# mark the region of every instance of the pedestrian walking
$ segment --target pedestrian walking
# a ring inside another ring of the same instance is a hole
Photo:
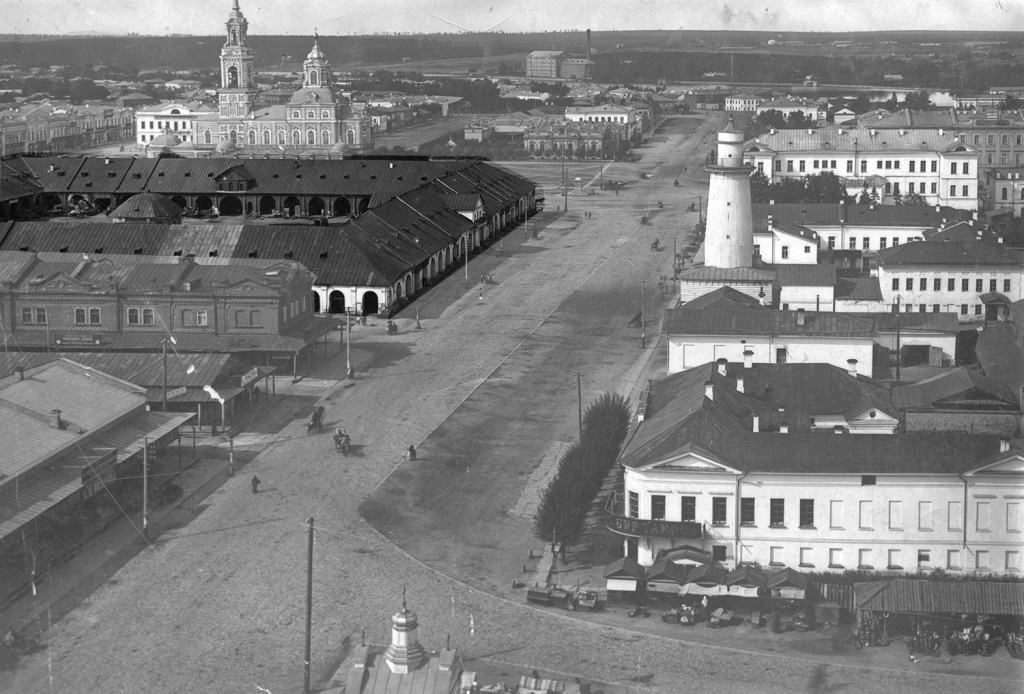
[[[255,474],[251,480],[252,493],[255,494],[258,492],[258,487],[261,481]]]
[[[254,386],[253,391],[253,395],[256,400],[259,400],[260,396],[260,390],[258,386]]]
[[[411,461],[415,461],[417,454],[416,449],[414,445],[410,445],[407,450],[407,458]]]

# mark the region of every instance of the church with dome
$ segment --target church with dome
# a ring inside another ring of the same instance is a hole
[[[319,46],[317,36],[303,64],[303,83],[286,104],[261,104],[256,83],[255,54],[247,39],[248,23],[239,6],[239,0],[234,0],[227,22],[225,42],[220,53],[221,82],[217,94],[216,110],[175,109],[165,123],[151,122],[166,110],[166,106],[138,111],[136,122],[153,125],[169,137],[172,119],[184,121],[180,125],[190,131],[188,139],[173,135],[178,145],[168,144],[165,137],[157,147],[154,142],[146,142],[147,150],[181,152],[185,149],[223,154],[242,153],[249,155],[277,153],[341,153],[372,148],[371,119],[354,112],[349,101],[334,89],[329,60]]]

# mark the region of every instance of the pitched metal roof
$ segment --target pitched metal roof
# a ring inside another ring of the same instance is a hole
[[[828,264],[806,265],[775,264],[770,266],[775,275],[775,283],[781,287],[794,286],[817,286],[834,288],[836,281],[836,270],[834,265]]]
[[[873,319],[879,333],[896,332],[898,323],[899,330],[903,332],[940,332],[954,335],[960,331],[958,314],[950,312],[929,313],[911,312],[902,312],[897,315],[889,311],[866,313],[845,313],[845,315]]]
[[[986,376],[1006,384],[1016,390],[1024,386],[1024,349],[1018,341],[1014,325],[1008,322],[991,322],[979,333],[975,351],[980,365]]]
[[[738,567],[729,573],[726,579],[726,585],[739,585],[763,588],[767,587],[767,577],[764,572],[755,567],[747,565]]]
[[[606,567],[604,574],[604,578],[629,578],[641,580],[645,573],[645,569],[635,560],[627,556],[619,559],[613,562]]]
[[[940,401],[975,390],[985,394],[988,400],[999,400],[1008,405],[1020,406],[1018,398],[1014,391],[1003,383],[991,379],[977,372],[962,368],[958,368],[915,383],[897,386],[892,390],[892,397],[897,406],[901,409],[932,407]],[[981,398],[970,398],[975,401]]]
[[[932,242],[920,241],[900,245],[877,251],[879,265],[889,267],[903,265],[934,265],[1019,267],[1024,261],[1024,251],[1008,248],[1001,244],[995,244],[982,241],[960,242]]]
[[[777,570],[768,575],[766,583],[768,588],[794,587],[807,590],[810,581],[806,575],[796,570],[789,567],[785,567]]]
[[[728,286],[724,286],[683,304],[682,308],[694,310],[709,308],[748,308],[761,306],[760,302],[755,298],[743,293]]]
[[[881,302],[883,298],[878,277],[837,277],[834,289],[834,296],[837,300],[858,301],[868,301]]]
[[[807,335],[841,337],[860,337],[871,338],[877,335],[873,321],[869,319],[852,317],[840,313],[807,311],[779,311],[762,308],[708,308],[696,310],[685,306],[680,308],[666,310],[662,331],[670,335],[781,335],[792,336]]]
[[[755,229],[766,228],[768,214],[772,216],[773,222],[811,226],[836,226],[843,224],[850,226],[918,226],[928,228],[941,226],[943,221],[966,220],[971,218],[971,212],[948,207],[940,207],[937,211],[934,206],[910,205],[847,205],[836,203],[754,203],[753,210]]]
[[[94,371],[98,371],[142,387],[152,387],[163,386],[163,358],[157,353],[63,352],[61,356]],[[186,387],[200,387],[215,383],[226,375],[242,368],[249,369],[251,365],[238,363],[230,354],[193,354],[183,357],[171,351],[167,359],[167,382],[169,388]],[[55,354],[42,352],[0,352],[0,375],[7,376],[17,367],[26,368],[26,376],[30,376],[34,368],[53,361]]]
[[[720,268],[708,266],[690,268],[679,274],[680,280],[685,282],[704,283],[740,282],[761,283],[768,284],[774,281],[776,274],[772,269],[750,268]]]
[[[980,151],[960,141],[951,129],[932,129],[876,130],[866,127],[842,127],[833,129],[784,129],[762,134],[756,138],[745,143],[745,151],[759,147],[766,147],[775,152],[824,151],[851,152],[880,152],[901,151],[942,152],[953,146],[960,148],[966,153],[980,156]]]
[[[1024,584],[1016,582],[994,582],[967,580],[945,581],[904,579],[889,579],[881,581],[854,583],[855,605],[856,609],[895,613],[930,614],[955,614],[1024,615]]]

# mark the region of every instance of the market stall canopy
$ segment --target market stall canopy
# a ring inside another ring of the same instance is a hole
[[[1024,584],[1020,583],[977,581],[939,581],[904,579],[891,579],[882,581],[854,583],[855,608],[861,610],[923,614],[979,614],[1024,616]]]
[[[785,567],[769,575],[767,579],[767,586],[771,591],[772,597],[791,599],[805,599],[809,583],[807,576],[789,567]]]
[[[608,565],[603,576],[607,579],[607,591],[636,591],[637,583],[644,578],[644,568],[635,560],[629,557],[624,557]]]
[[[666,558],[658,561],[647,570],[645,579],[647,583],[648,590],[659,592],[678,593],[680,588],[685,582],[687,570]]]

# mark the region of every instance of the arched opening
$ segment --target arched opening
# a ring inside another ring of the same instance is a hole
[[[314,313],[321,313],[321,300],[319,292],[313,290],[312,295],[312,305]]]
[[[363,198],[358,201],[357,206],[357,210],[358,214],[363,214],[368,210],[369,204],[369,198]]]
[[[301,143],[301,132],[295,129],[292,133],[292,144],[298,147]]]
[[[321,133],[321,142],[320,140],[321,145],[331,145],[331,135],[329,130],[325,129]]]
[[[187,200],[181,196],[173,196],[170,200],[183,209],[187,208],[188,206]]]
[[[410,274],[405,277],[405,296],[409,297],[413,295],[415,291],[413,276]]]
[[[233,66],[228,69],[228,88],[238,88],[238,71],[237,67]]]
[[[334,216],[338,217],[341,216],[347,216],[351,214],[351,207],[347,198],[341,197],[335,199],[333,206]]]
[[[320,216],[324,214],[325,210],[325,203],[320,197],[314,197],[309,200],[307,207],[309,216]]]
[[[255,145],[257,142],[257,135],[255,130],[250,130],[248,133],[248,145]]]
[[[253,203],[251,202],[246,202],[245,205],[245,212],[247,216],[251,216],[253,213]]]
[[[338,290],[330,291],[329,300],[329,313],[333,314],[345,312],[345,298],[343,292]]]
[[[240,200],[237,196],[229,195],[220,199],[219,210],[221,216],[240,216],[243,212],[243,207]]]
[[[262,145],[271,145],[271,134],[270,130],[262,130]]]
[[[371,315],[379,312],[379,300],[377,294],[371,290],[363,294],[362,301],[362,309],[363,315]]]
[[[353,128],[348,128],[346,132],[346,140],[347,144],[356,144],[355,132]]]
[[[237,145],[237,143],[238,135],[236,130],[233,129],[229,131],[229,139],[232,143]]]
[[[108,198],[95,198],[93,203],[96,209],[101,212],[106,210],[111,207],[111,200]]]
[[[293,216],[301,212],[300,200],[294,196],[288,196],[284,201],[284,210],[287,216]]]
[[[237,45],[237,34],[236,30],[232,29],[230,33],[230,41],[231,45]]]
[[[272,214],[276,208],[276,201],[271,195],[264,195],[259,200],[259,213],[262,215]]]
[[[204,133],[204,143],[207,144],[212,144],[212,134],[210,130],[205,130]]]
[[[431,257],[429,262],[428,269],[428,278],[433,279],[437,274],[437,262],[435,257]]]
[[[286,133],[283,129],[278,131],[278,136],[277,140],[279,145],[287,145]]]
[[[306,145],[316,145],[316,135],[314,130],[311,129],[306,132]]]
[[[311,70],[309,73],[309,81],[311,85],[318,85],[318,76],[316,70]]]
[[[196,209],[202,211],[206,211],[212,209],[213,205],[211,198],[205,195],[199,196],[196,200]]]

